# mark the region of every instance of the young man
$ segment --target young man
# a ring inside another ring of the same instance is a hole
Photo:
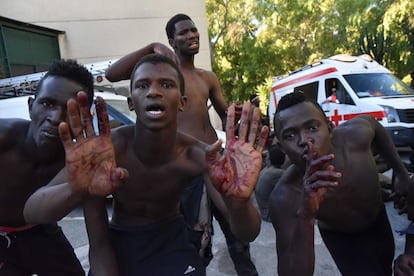
[[[68,99],[75,98],[78,91],[82,90],[87,92],[89,100],[93,100],[93,78],[86,68],[71,60],[61,60],[53,63],[37,88],[34,98],[29,98],[28,105],[31,121],[19,119],[0,119],[0,173],[1,177],[0,194],[0,275],[84,275],[84,272],[70,244],[59,227],[55,223],[42,225],[26,224],[23,214],[24,204],[28,197],[38,188],[48,183],[65,166],[65,152],[59,137],[58,128],[59,124],[67,119],[66,103]]]
[[[87,200],[86,220],[90,242],[90,252],[91,272],[96,275],[119,275],[143,275],[205,275],[205,269],[194,246],[189,242],[185,223],[179,211],[180,198],[190,179],[208,171],[216,188],[220,191],[227,208],[232,231],[243,240],[251,241],[258,235],[260,228],[260,215],[253,205],[250,198],[257,180],[261,165],[261,155],[268,131],[266,127],[262,129],[256,150],[253,146],[258,128],[259,110],[255,109],[253,120],[249,125],[250,104],[246,103],[241,119],[242,123],[237,140],[234,135],[234,105],[229,108],[227,123],[227,136],[225,155],[219,160],[220,141],[208,146],[190,136],[177,132],[177,117],[179,112],[185,108],[184,80],[176,64],[170,59],[161,55],[148,55],[137,64],[131,79],[130,107],[138,114],[135,126],[120,127],[113,131],[111,140],[104,102],[97,101],[100,135],[96,136],[93,129],[84,94],[78,96],[81,112],[79,116],[77,104],[72,101],[68,103],[71,119],[72,138],[67,124],[61,124],[60,132],[67,156],[67,175],[69,183],[48,186],[37,191],[27,202],[25,212],[26,220],[47,221],[59,219],[76,206]],[[109,228],[105,205],[105,196],[113,193],[113,213]],[[62,183],[58,177],[52,182]]]
[[[185,93],[187,100],[186,107],[178,116],[178,130],[190,135],[208,144],[214,143],[217,139],[216,133],[210,122],[207,103],[209,99],[217,113],[224,122],[228,106],[222,94],[221,87],[217,77],[213,72],[195,67],[194,58],[199,51],[199,33],[195,24],[190,17],[184,14],[177,14],[167,22],[166,31],[169,43],[174,52],[164,45],[159,43],[152,43],[121,58],[106,71],[106,78],[111,81],[117,81],[129,79],[136,63],[144,56],[152,53],[156,53],[168,56],[178,63],[185,80]],[[211,216],[208,206],[199,202],[207,202],[204,183],[209,180],[201,175],[194,177],[182,197],[182,211],[190,228],[195,230],[190,232],[194,242],[200,249],[200,254],[204,257],[206,266],[212,258],[211,247]],[[209,195],[213,200],[213,209],[216,216],[226,237],[229,251],[239,275],[248,276],[257,276],[256,268],[250,259],[249,244],[239,240],[229,231],[223,208],[223,203],[219,200],[212,190],[208,190]],[[208,238],[208,242],[200,242]]]
[[[391,166],[396,176],[395,188],[398,196],[405,194],[408,175],[391,140],[386,131],[375,119],[369,116],[360,116],[340,125],[334,129],[330,128],[323,112],[318,104],[309,99],[302,92],[294,92],[283,97],[278,105],[275,118],[275,129],[281,148],[293,163],[285,172],[271,196],[270,209],[270,216],[276,232],[278,260],[278,270],[280,275],[312,275],[314,270],[314,224],[317,219],[321,235],[336,264],[343,275],[391,275],[394,252],[394,240],[381,196],[381,188],[378,182],[377,169],[372,150],[380,154]]]

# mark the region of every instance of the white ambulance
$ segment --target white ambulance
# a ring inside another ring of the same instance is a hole
[[[269,112],[270,120],[272,124],[278,101],[285,95],[294,91],[301,91],[321,105],[327,117],[334,125],[338,125],[360,114],[369,114],[376,118],[387,130],[391,136],[396,146],[403,147],[409,146],[414,148],[414,91],[407,85],[397,78],[386,68],[377,63],[368,55],[355,56],[337,55],[310,64],[283,76],[275,77],[270,93]]]

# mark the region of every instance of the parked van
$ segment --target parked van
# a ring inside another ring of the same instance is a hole
[[[378,120],[387,130],[391,136],[396,146],[406,147],[407,146],[414,147],[414,91],[407,85],[397,78],[386,68],[375,61],[368,55],[355,56],[337,55],[310,64],[283,76],[275,77],[270,93],[269,114],[272,126],[274,114],[279,100],[285,95],[294,91],[301,91],[321,105],[328,119],[336,126],[356,116],[363,114],[369,114]]]
[[[117,95],[113,93],[107,92],[95,92],[95,96],[100,96],[106,101],[107,107],[111,129],[118,126],[125,125],[135,123],[136,116],[135,112],[129,110],[126,96]],[[31,96],[18,96],[0,100],[0,118],[19,118],[23,119],[30,120],[29,112],[28,107],[28,98]],[[92,106],[92,110],[94,123],[94,126],[97,126],[97,119],[96,114],[94,111],[94,106]]]

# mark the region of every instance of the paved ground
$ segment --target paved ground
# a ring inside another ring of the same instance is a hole
[[[251,243],[251,254],[260,276],[266,276],[277,275],[276,270],[275,234],[272,225],[267,222],[263,222],[260,234],[256,240]],[[214,222],[215,232],[213,239],[213,248],[214,258],[208,267],[207,272],[207,276],[221,276],[236,275],[231,260],[228,255],[224,237],[216,221]],[[81,216],[73,216],[66,218],[60,222],[69,239],[75,248],[76,252],[82,263],[87,272],[89,266],[87,258],[88,245],[83,220]],[[341,275],[338,271],[322,241],[316,227],[315,249],[316,247],[316,260],[315,275],[320,276],[332,276]],[[405,215],[399,216],[392,206],[392,203],[387,203],[387,212],[390,218],[393,230],[399,230],[404,228],[409,223]],[[404,243],[404,237],[395,233],[396,249],[396,256],[402,252]]]

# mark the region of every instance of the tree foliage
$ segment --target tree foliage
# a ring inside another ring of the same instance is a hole
[[[380,63],[386,66],[402,78],[414,70],[414,18],[412,14],[414,7],[414,0],[323,0],[319,1],[307,0],[288,1],[276,0],[206,0],[206,6],[212,54],[213,69],[220,79],[226,99],[230,101],[247,100],[251,94],[258,93],[262,101],[266,104],[273,76],[281,75],[301,67],[315,60],[337,54],[359,55],[367,53]]]

